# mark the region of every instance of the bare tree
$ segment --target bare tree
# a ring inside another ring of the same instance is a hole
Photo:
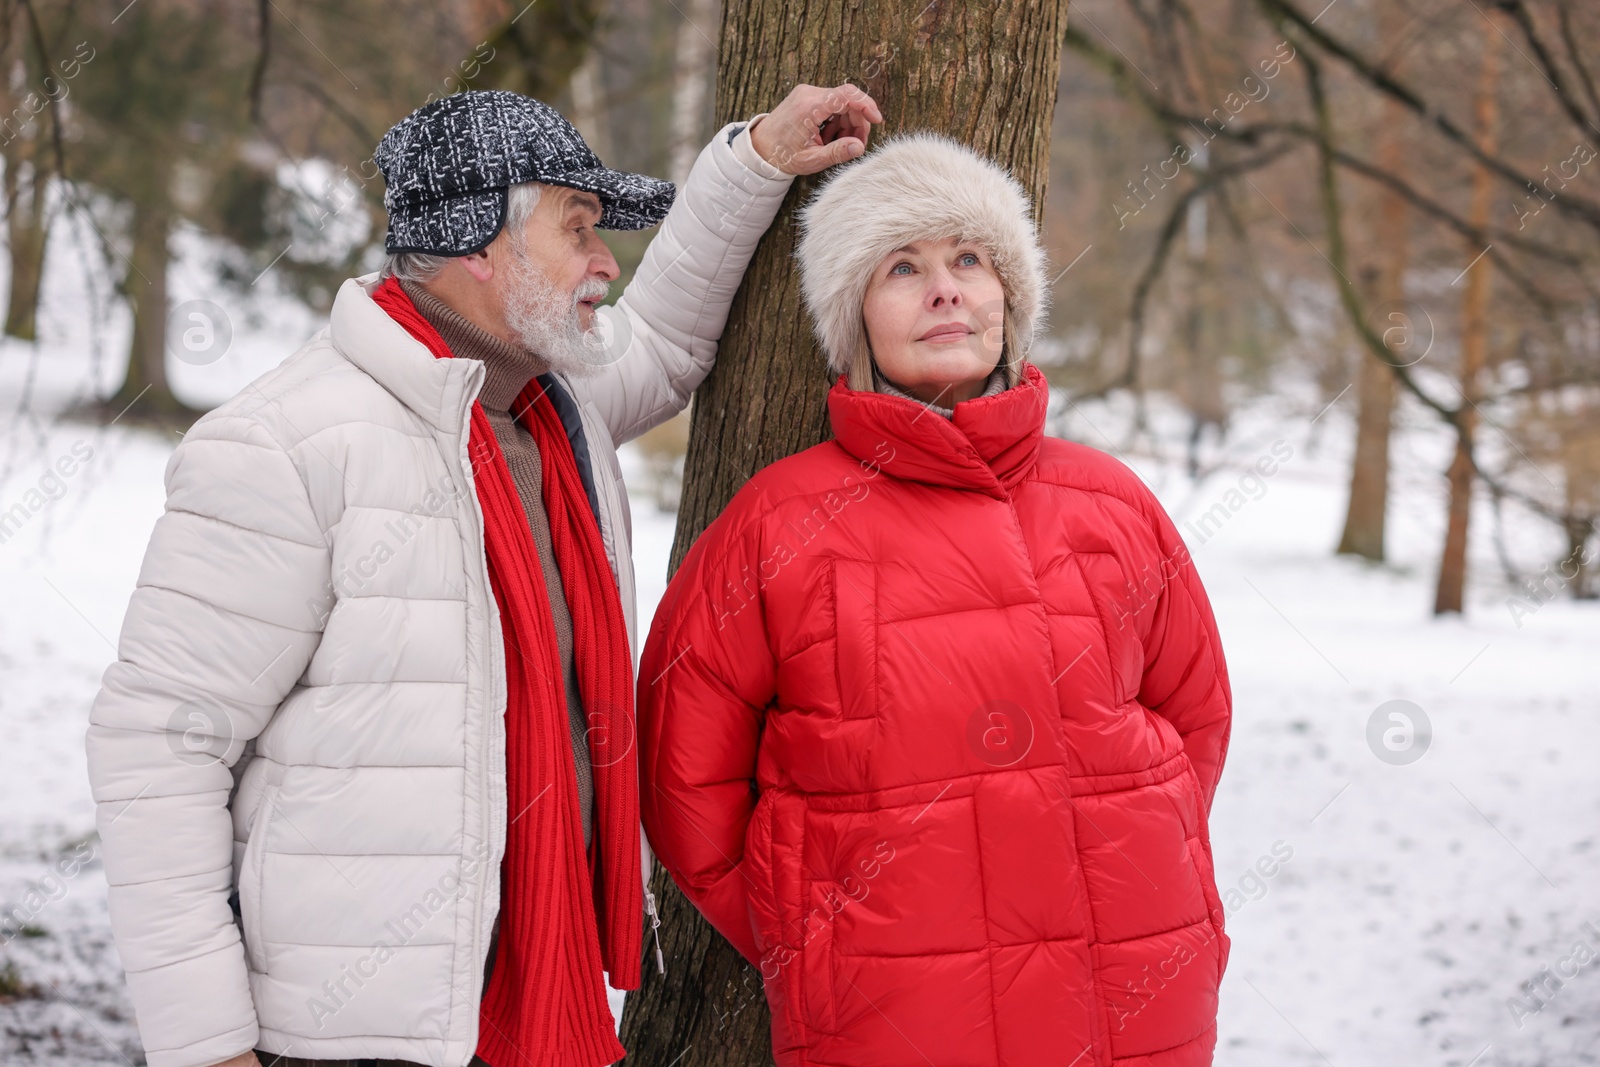
[[[123,219],[100,217],[95,232],[105,235],[109,261],[120,275],[119,289],[132,310],[133,328],[125,379],[103,406],[130,418],[185,424],[198,414],[171,393],[166,370],[167,342],[169,238],[184,209],[181,178],[214,152],[225,151],[247,120],[243,77],[244,39],[227,6],[208,0],[152,0],[114,19],[100,10],[88,27],[100,45],[76,84],[74,113],[82,134],[73,140],[68,160],[76,184],[64,193],[78,211],[91,212],[97,201],[111,201]]]
[[[1357,428],[1345,522],[1337,551],[1379,562],[1384,560],[1390,465],[1390,440],[1397,390],[1396,379],[1382,359],[1361,357],[1357,374]],[[1368,241],[1376,246],[1377,267],[1370,271],[1374,291],[1368,297],[1379,310],[1377,326],[1395,352],[1412,353],[1417,343],[1415,313],[1405,302],[1404,278],[1409,263],[1411,211],[1406,199],[1391,187],[1379,186],[1371,189],[1376,201],[1377,230]],[[1390,98],[1378,102],[1376,165],[1400,178],[1408,177],[1407,154],[1408,117],[1401,105]],[[1378,12],[1379,33],[1384,40],[1399,40],[1405,30],[1402,13],[1392,5],[1383,5]]]
[[[1361,407],[1351,503],[1340,551],[1380,558],[1392,393],[1434,414],[1464,446],[1456,464],[1457,520],[1441,561],[1447,587],[1455,584],[1469,529],[1462,523],[1471,483],[1585,538],[1592,518],[1571,502],[1589,499],[1533,458],[1539,413],[1555,402],[1600,418],[1593,387],[1600,383],[1600,348],[1585,325],[1600,311],[1600,201],[1579,178],[1600,156],[1600,101],[1588,60],[1600,31],[1600,9],[1552,0],[1508,0],[1498,5],[1439,9],[1397,0],[1381,32],[1356,8],[1306,9],[1296,0],[1166,0],[1160,14],[1139,0],[1124,0],[1097,14],[1094,30],[1069,30],[1067,45],[1101,71],[1118,98],[1142,113],[1161,182],[1137,172],[1133,195],[1113,204],[1117,223],[1091,231],[1097,264],[1068,278],[1056,328],[1073,331],[1072,308],[1106,302],[1073,298],[1109,268],[1123,282],[1126,331],[1116,342],[1096,307],[1102,349],[1062,373],[1093,380],[1096,365],[1120,365],[1078,395],[1146,387],[1140,364],[1184,348],[1181,308],[1191,295],[1161,284],[1189,200],[1208,199],[1238,239],[1230,254],[1237,264],[1264,261],[1269,268],[1240,270],[1228,299],[1298,306],[1290,321],[1302,344],[1280,346],[1268,356],[1269,370],[1313,371],[1328,400],[1339,392],[1326,353],[1353,340],[1368,362],[1356,376]],[[1486,139],[1477,115],[1482,56],[1491,36],[1507,51],[1497,96],[1516,103],[1519,119]],[[1490,276],[1497,282],[1462,302],[1460,288],[1430,280]],[[1229,395],[1263,377],[1259,370],[1232,368]],[[1204,159],[1182,146],[1198,133],[1210,147]],[[1561,467],[1572,480],[1593,477],[1583,462]],[[1455,337],[1474,348],[1452,360]],[[1375,247],[1377,264],[1354,262]]]
[[[1462,303],[1461,363],[1458,374],[1462,403],[1458,410],[1456,451],[1448,472],[1449,492],[1446,535],[1441,555],[1434,610],[1436,614],[1462,613],[1466,578],[1468,532],[1475,475],[1472,458],[1481,375],[1487,364],[1488,328],[1491,264],[1484,262],[1480,251],[1466,269],[1466,288]],[[1497,23],[1497,12],[1491,11],[1484,17],[1479,80],[1475,101],[1476,146],[1483,155],[1492,156],[1497,151],[1499,110],[1496,96],[1500,87],[1500,48],[1504,32]],[[1469,223],[1480,228],[1488,226],[1494,179],[1487,166],[1480,162],[1473,170]]]
[[[29,0],[0,1],[0,63],[9,70],[10,80],[0,87],[0,159],[4,165],[3,189],[10,270],[9,292],[4,331],[9,336],[31,341],[37,339],[36,319],[49,233],[58,205],[51,192],[64,167],[63,103],[70,97],[73,81],[82,71],[83,46],[68,44],[76,25],[74,1],[42,7]]]

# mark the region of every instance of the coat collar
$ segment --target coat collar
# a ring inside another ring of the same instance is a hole
[[[959,402],[948,419],[930,411],[919,402],[885,394],[852,390],[842,374],[828,395],[829,416],[836,441],[857,460],[873,463],[895,477],[929,484],[981,491],[1003,497],[1033,471],[1041,445],[1048,399],[1048,385],[1040,369],[1027,362],[1019,385],[994,395]]]
[[[345,281],[337,293],[330,316],[331,341],[342,354],[433,427],[455,435],[462,431],[464,412],[482,386],[485,370],[482,361],[467,359],[437,359],[371,299],[370,294],[382,280],[377,272]]]
[[[466,411],[478,397],[486,375],[484,361],[466,357],[438,359],[371,299],[370,293],[382,282],[378,272],[346,281],[337,293],[330,317],[331,341],[341,354],[436,429],[454,436],[465,431]],[[571,442],[588,501],[603,529],[592,454],[579,407],[566,380],[547,370],[536,378],[544,386]]]

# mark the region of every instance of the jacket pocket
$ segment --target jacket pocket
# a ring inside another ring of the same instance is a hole
[[[1201,829],[1197,844],[1203,890],[1207,898],[1208,917],[1215,931],[1217,948],[1217,982],[1220,987],[1230,952],[1231,940],[1226,932],[1225,911],[1215,884],[1214,869],[1208,829],[1202,818]]]
[[[877,663],[878,656],[877,569],[873,562],[840,558],[833,561],[837,671],[842,715],[847,719],[875,717],[878,708]]]
[[[801,963],[805,1021],[810,1028],[827,1033],[837,1031],[835,983],[836,967],[833,944],[834,918],[843,905],[838,885],[830,881],[807,882],[809,906],[802,925]]]
[[[1225,931],[1225,912],[1216,884],[1208,824],[1202,792],[1192,765],[1187,765],[1184,774],[1190,784],[1197,824],[1195,835],[1185,841],[1200,884],[1208,919],[1213,929],[1217,955],[1217,981],[1220,987],[1228,956],[1231,942]]]
[[[743,865],[753,918],[752,930],[765,967],[768,955],[781,943],[781,922],[774,888],[771,856],[773,789],[760,791],[746,831]]]
[[[242,936],[249,969],[257,973],[267,974],[266,954],[262,928],[262,898],[268,833],[276,811],[278,786],[269,786],[263,793],[250,829],[241,862],[238,888]]]

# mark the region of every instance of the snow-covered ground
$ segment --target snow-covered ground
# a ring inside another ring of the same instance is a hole
[[[1061,406],[1060,431],[1119,452],[1155,487],[1188,538],[1222,627],[1236,702],[1230,754],[1212,817],[1218,884],[1228,901],[1233,950],[1222,994],[1218,1064],[1272,1067],[1291,1064],[1563,1065],[1600,1062],[1600,773],[1600,606],[1557,599],[1516,619],[1489,538],[1491,515],[1475,514],[1470,607],[1464,620],[1431,618],[1433,568],[1441,533],[1444,439],[1422,414],[1408,411],[1398,441],[1388,566],[1371,567],[1333,558],[1353,416],[1350,394],[1328,409],[1290,389],[1244,407],[1212,474],[1197,485],[1182,476],[1177,447],[1124,442],[1125,413],[1114,405]],[[52,273],[41,346],[0,346],[0,512],[43,486],[51,496],[0,549],[0,906],[27,919],[21,935],[0,939],[0,1063],[143,1062],[108,925],[81,742],[88,708],[108,662],[150,530],[163,505],[161,473],[177,437],[62,422],[55,414],[90,387],[105,387],[127,336],[125,319],[87,310],[108,296],[68,268]],[[318,324],[270,291],[249,307],[206,287],[203,256],[196,250],[179,262],[174,299],[211,298],[229,310],[235,335],[228,354],[206,366],[181,366],[177,387],[198,404],[220,401],[287,353]],[[663,588],[674,523],[642,493],[634,501],[642,617],[647,621]],[[1378,707],[1397,700],[1432,724],[1424,756],[1408,764],[1368,737]],[[1518,564],[1534,572],[1563,548],[1547,528],[1511,512],[1505,537]],[[1261,456],[1277,460],[1272,477],[1240,481]],[[46,473],[61,456],[74,457],[73,474],[51,483]],[[1521,986],[1529,979],[1547,983],[1536,1001]]]

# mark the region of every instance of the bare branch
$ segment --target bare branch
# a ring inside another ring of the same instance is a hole
[[[270,18],[271,0],[258,0],[258,36],[259,44],[257,61],[253,70],[248,93],[250,104],[250,116],[252,124],[263,125],[262,100],[264,81],[270,57],[271,35],[271,25]]]
[[[1567,3],[1557,3],[1561,35],[1566,51],[1568,60],[1576,71],[1579,79],[1583,86],[1590,106],[1596,114],[1600,114],[1600,94],[1597,94],[1595,83],[1582,57],[1571,22],[1569,6]]]
[[[52,143],[57,173],[63,177],[67,174],[63,142],[62,121],[58,100],[56,94],[46,93],[51,119]],[[31,0],[19,0],[20,7],[26,14],[31,40],[42,68],[47,72],[50,68],[50,55],[45,43],[41,26]]]
[[[1478,227],[1441,203],[1423,193],[1400,177],[1334,144],[1334,161],[1390,188],[1424,211],[1480,246],[1489,247],[1488,256],[1519,291],[1544,312],[1553,317],[1553,302],[1502,249],[1511,248],[1549,260],[1575,272],[1582,259],[1557,247],[1534,241],[1508,229]],[[1205,117],[1188,113],[1151,92],[1141,79],[1130,76],[1125,63],[1081,34],[1074,34],[1069,27],[1066,44],[1093,61],[1110,75],[1125,97],[1141,105],[1164,132],[1172,136],[1177,126],[1199,128]],[[1207,132],[1231,143],[1256,146],[1276,135],[1287,135],[1319,144],[1317,130],[1301,122],[1265,122],[1252,125],[1205,126]],[[1588,275],[1578,272],[1586,285]]]
[[[308,93],[317,99],[356,136],[362,145],[375,146],[377,141],[360,118],[338,101],[336,97],[314,79],[310,78],[295,79],[294,86]]]
[[[1533,179],[1499,157],[1483,151],[1473,137],[1411,89],[1369,63],[1350,47],[1316,26],[1288,0],[1257,0],[1269,17],[1277,16],[1277,22],[1292,24],[1324,50],[1340,60],[1370,85],[1401,103],[1478,162],[1520,188],[1537,188]],[[1563,191],[1563,195],[1550,200],[1559,210],[1600,232],[1600,203]]]
[[[1600,133],[1600,129],[1591,117],[1586,115],[1568,87],[1565,77],[1538,34],[1530,12],[1522,0],[1502,0],[1499,6],[1500,10],[1507,12],[1516,22],[1529,46],[1533,51],[1543,74],[1549,82],[1558,103],[1562,109],[1585,136]]]
[[[1076,395],[1078,399],[1090,399],[1104,396],[1120,388],[1133,388],[1137,385],[1139,365],[1139,347],[1142,340],[1146,307],[1149,296],[1165,265],[1177,232],[1185,217],[1191,202],[1230,179],[1270,165],[1290,150],[1292,145],[1280,144],[1246,160],[1201,171],[1197,182],[1178,196],[1158,235],[1156,248],[1135,286],[1129,312],[1130,328],[1127,357],[1124,368],[1117,376],[1099,386]]]
[[[1393,372],[1404,388],[1455,428],[1464,446],[1462,450],[1472,470],[1495,494],[1516,500],[1543,517],[1561,524],[1581,520],[1505,483],[1498,476],[1487,471],[1480,462],[1474,442],[1467,433],[1464,408],[1452,408],[1428,394],[1415,379],[1408,366],[1401,365],[1383,340],[1371,327],[1359,293],[1346,280],[1347,262],[1338,194],[1331,112],[1326,97],[1318,61],[1307,52],[1304,56],[1308,91],[1317,117],[1320,169],[1320,190],[1328,234],[1328,261],[1337,276],[1335,283],[1348,319],[1372,357],[1378,359]],[[1463,403],[1470,403],[1463,392]]]

